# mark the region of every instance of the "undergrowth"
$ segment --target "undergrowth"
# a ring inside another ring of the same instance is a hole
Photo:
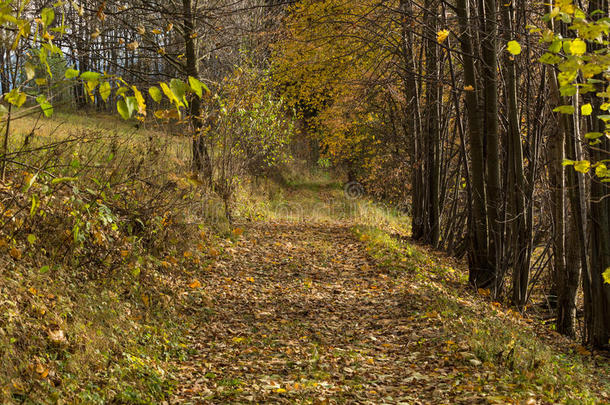
[[[551,331],[539,320],[521,315],[520,313],[491,300],[484,291],[482,296],[468,290],[464,266],[449,257],[442,258],[438,254],[378,227],[366,226],[355,226],[353,231],[381,268],[402,272],[409,280],[409,295],[416,287],[417,297],[405,298],[405,303],[414,300],[425,305],[417,310],[418,316],[438,318],[443,327],[444,335],[439,338],[443,345],[443,355],[452,361],[461,361],[476,368],[473,372],[480,375],[481,383],[496,392],[488,398],[493,403],[511,403],[516,399],[527,400],[533,397],[538,397],[549,403],[608,403],[610,367],[603,357],[591,353],[584,348]],[[481,388],[473,387],[464,387],[474,391]]]
[[[24,120],[13,126],[8,161],[0,190],[0,258],[2,269],[0,284],[0,403],[157,403],[167,399],[176,384],[167,363],[189,356],[183,335],[191,322],[201,322],[206,316],[205,294],[199,289],[197,278],[220,252],[215,246],[215,238],[204,225],[203,194],[185,170],[188,162],[176,140],[147,131],[125,136],[138,131],[124,123],[113,131],[97,129],[96,120],[89,122],[59,117],[59,121],[49,120],[42,124]]]

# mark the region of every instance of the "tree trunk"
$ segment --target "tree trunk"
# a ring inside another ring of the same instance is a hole
[[[509,227],[510,243],[508,251],[510,258],[509,262],[513,264],[513,294],[512,301],[519,308],[523,308],[526,303],[530,271],[531,237],[527,231],[527,217],[525,196],[526,190],[526,183],[523,164],[523,154],[520,130],[520,124],[517,100],[517,78],[515,60],[508,52],[504,52],[503,64],[504,76],[506,83],[507,116],[508,124],[507,145],[508,155],[508,195]],[[510,41],[514,23],[514,3],[501,4],[504,30],[503,38],[505,42]]]
[[[500,230],[499,210],[502,199],[502,193],[500,179],[500,152],[498,111],[497,46],[497,6],[495,0],[483,0],[484,22],[481,41],[482,59],[482,71],[484,102],[484,130],[485,152],[487,195],[487,220],[489,228],[488,255],[489,272],[486,284],[494,289],[493,294],[497,296],[498,281],[498,260],[501,249],[502,237]]]
[[[412,237],[417,240],[423,238],[423,225],[425,220],[422,206],[423,194],[422,186],[423,166],[423,160],[421,154],[421,126],[419,96],[415,72],[414,53],[415,43],[412,30],[407,22],[412,18],[412,5],[411,0],[401,0],[400,5],[402,37],[401,49],[404,69],[402,77],[406,101],[404,111],[406,137],[411,140],[410,151],[412,164],[412,190],[411,194],[412,208]]]
[[[469,235],[469,282],[476,288],[486,288],[492,285],[494,281],[493,274],[494,270],[490,265],[488,259],[489,255],[486,194],[482,118],[480,113],[479,88],[476,78],[476,72],[474,60],[474,53],[471,29],[470,12],[468,0],[456,0],[458,20],[461,34],[459,38],[463,55],[463,62],[465,93],[465,98],[468,126],[468,140],[470,148],[471,170],[472,203],[470,208],[469,223],[470,230]]]
[[[211,161],[202,131],[203,125],[201,115],[201,99],[194,97],[190,100],[189,107],[189,113],[194,132],[192,144],[193,164],[193,170],[197,173],[202,173],[204,181],[211,182],[212,178],[212,172]],[[195,41],[193,37],[194,31],[194,27],[191,0],[183,0],[183,9],[184,19],[183,36],[185,43],[186,75],[194,78],[199,79],[198,64],[197,55],[195,47]]]
[[[439,85],[438,44],[435,38],[437,27],[438,2],[434,0],[427,0],[425,6],[425,21],[426,29],[430,30],[426,42],[426,96],[427,112],[426,116],[425,151],[426,155],[425,166],[425,184],[427,188],[425,195],[426,217],[424,238],[426,243],[436,247],[439,241],[440,227],[440,208],[439,204],[440,182],[440,164],[439,160],[440,150],[439,106]]]

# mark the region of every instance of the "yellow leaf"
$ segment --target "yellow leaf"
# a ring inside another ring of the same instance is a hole
[[[215,257],[217,257],[219,254],[218,250],[212,247],[211,247],[208,252],[210,256]]]
[[[577,172],[584,173],[588,173],[589,170],[591,166],[591,163],[587,160],[581,160],[583,161],[578,161],[574,163],[574,168]]]
[[[583,55],[586,51],[586,43],[581,39],[579,38],[575,38],[570,44],[570,53],[574,55]]]
[[[440,43],[444,42],[447,38],[449,34],[449,31],[445,29],[444,29],[437,32],[437,41]]]
[[[192,252],[188,251],[185,251],[183,254],[184,257],[186,258],[190,258],[192,256]]]
[[[196,289],[201,287],[202,286],[199,280],[197,279],[196,279],[188,286],[192,289]]]
[[[509,41],[507,45],[507,51],[513,55],[519,55],[521,52],[521,48],[520,44],[516,41],[512,40],[513,41]]]
[[[255,281],[253,277],[248,277],[246,280],[252,283],[256,282]]]
[[[577,345],[576,348],[577,353],[578,353],[584,356],[588,356],[591,355],[591,352],[581,345]]]
[[[478,292],[480,295],[485,297],[490,296],[491,293],[489,289],[483,289],[479,288],[478,291]]]
[[[605,271],[602,275],[605,283],[610,284],[610,267],[605,270]]]
[[[591,114],[593,110],[592,107],[590,103],[588,103],[581,106],[581,114],[584,116],[592,115]]]
[[[285,393],[286,391],[286,389],[282,388],[278,388],[274,391],[277,393]]]
[[[464,87],[464,90],[467,91],[474,91],[474,87],[472,85],[468,85]]]

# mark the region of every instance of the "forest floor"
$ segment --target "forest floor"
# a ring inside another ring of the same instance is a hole
[[[206,319],[189,332],[188,345],[193,357],[173,364],[177,383],[171,403],[402,403],[406,404],[451,403],[552,403],[557,402],[600,403],[609,401],[608,363],[522,315],[465,288],[464,267],[450,258],[410,243],[398,228],[370,226],[372,206],[346,201],[341,189],[310,184],[288,192],[273,219],[238,224],[236,241],[223,245],[223,254],[195,283],[205,295]],[[290,215],[298,207],[298,219]]]
[[[19,168],[0,189],[1,213],[7,218],[0,228],[0,404],[112,403],[129,404],[286,403],[325,404],[529,403],[610,403],[609,359],[553,332],[544,318],[516,313],[506,302],[494,302],[487,291],[472,291],[467,285],[466,265],[410,240],[409,218],[400,211],[368,200],[357,184],[347,189],[324,171],[285,167],[286,184],[244,179],[235,207],[236,222],[230,225],[218,208],[222,207],[188,176],[186,138],[165,135],[101,116],[58,114],[51,121],[21,120],[13,126],[12,149],[22,148],[31,133],[40,145],[58,141],[46,152],[24,156],[26,168],[54,162],[55,178],[37,178]],[[109,189],[97,179],[115,178],[116,187]],[[135,171],[145,181],[130,181]]]

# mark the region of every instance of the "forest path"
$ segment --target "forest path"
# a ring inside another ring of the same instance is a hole
[[[197,354],[178,366],[178,387],[171,403],[416,403],[448,402],[448,394],[459,381],[445,368],[435,346],[446,344],[443,339],[429,339],[442,333],[442,322],[432,316],[416,316],[421,302],[426,302],[400,273],[391,274],[377,267],[348,223],[259,222],[249,225],[239,243],[233,246],[224,260],[220,260],[202,283],[210,298],[210,316],[190,336],[190,346]],[[468,396],[471,404],[476,396]]]

